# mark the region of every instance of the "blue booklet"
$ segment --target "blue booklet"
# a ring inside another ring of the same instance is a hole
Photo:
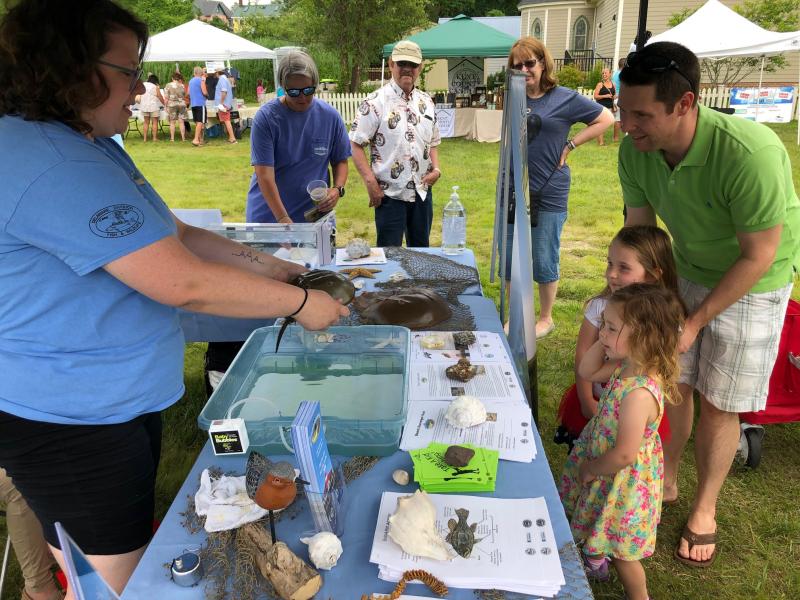
[[[332,462],[328,450],[320,410],[319,402],[311,402],[305,401],[300,404],[291,428],[293,444],[299,463],[302,478],[310,483],[306,488],[310,492],[323,493],[329,489],[333,470]]]
[[[334,469],[328,450],[319,402],[304,401],[300,404],[291,428],[292,441],[302,478],[309,482],[305,489],[315,523],[319,531],[330,531],[341,536],[344,521],[343,502],[345,485],[341,469]]]

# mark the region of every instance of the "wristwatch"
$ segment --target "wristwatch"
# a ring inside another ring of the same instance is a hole
[[[339,196],[340,198],[344,197],[345,193],[345,187],[343,186],[336,186],[337,191],[338,189]]]

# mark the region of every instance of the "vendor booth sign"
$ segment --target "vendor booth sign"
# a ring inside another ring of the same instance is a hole
[[[484,78],[483,69],[483,62],[481,59],[480,64],[469,59],[448,59],[448,83],[449,91],[459,94],[471,94],[473,90],[476,86],[483,85]]]
[[[794,87],[788,86],[774,88],[731,88],[730,108],[734,109],[734,114],[747,119],[762,122],[770,122],[783,123],[790,122],[792,118],[792,110],[794,95]]]
[[[446,109],[436,109],[435,114],[437,123],[441,137],[444,138],[454,137],[455,133],[455,109],[451,108]]]

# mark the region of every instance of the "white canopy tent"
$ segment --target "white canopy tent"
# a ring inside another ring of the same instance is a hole
[[[734,56],[760,56],[800,50],[800,31],[792,32],[774,32],[764,29],[727,7],[717,0],[708,0],[702,7],[680,24],[658,35],[651,37],[647,44],[663,41],[676,42],[689,48],[700,58],[720,58]]]
[[[144,60],[155,62],[225,60],[225,61],[245,59],[276,59],[276,53],[270,49],[198,20],[194,20],[152,36],[149,40]]]
[[[664,41],[676,42],[690,49],[701,59],[716,59],[735,56],[745,56],[762,57],[759,84],[760,89],[763,77],[764,60],[766,56],[793,51],[800,51],[800,31],[790,32],[774,32],[764,29],[727,7],[717,0],[708,0],[702,7],[680,24],[658,35],[651,37],[647,44]],[[797,143],[800,144],[800,120],[798,120],[798,136]],[[800,82],[796,93],[800,94]]]

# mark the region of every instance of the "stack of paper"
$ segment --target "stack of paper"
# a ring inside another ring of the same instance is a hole
[[[537,596],[554,597],[565,582],[549,514],[544,498],[508,499],[454,495],[428,495],[436,507],[438,532],[444,539],[457,523],[456,509],[465,509],[468,513],[466,520],[468,525],[477,524],[474,530],[475,542],[467,558],[457,556],[449,562],[410,556],[388,537],[389,518],[396,510],[399,493],[383,492],[369,561],[379,565],[379,578],[389,581],[398,581],[405,570],[424,569],[451,587],[473,589],[498,589]]]
[[[431,443],[426,449],[414,450],[409,453],[414,465],[414,480],[419,484],[420,488],[428,492],[465,492],[494,491],[498,464],[498,452],[468,445],[463,445],[474,450],[475,454],[466,466],[458,468],[447,464],[444,459],[444,455],[449,445],[445,444]]]
[[[487,411],[487,421],[482,424],[471,427],[461,428],[451,426],[444,417],[450,402],[432,401],[418,401],[410,403],[400,445],[400,450],[413,450],[425,447],[432,442],[461,445],[470,444],[490,449],[498,450],[500,459],[521,462],[530,462],[536,458],[536,446],[532,428],[532,416],[528,405],[504,402],[493,399],[481,399]]]

